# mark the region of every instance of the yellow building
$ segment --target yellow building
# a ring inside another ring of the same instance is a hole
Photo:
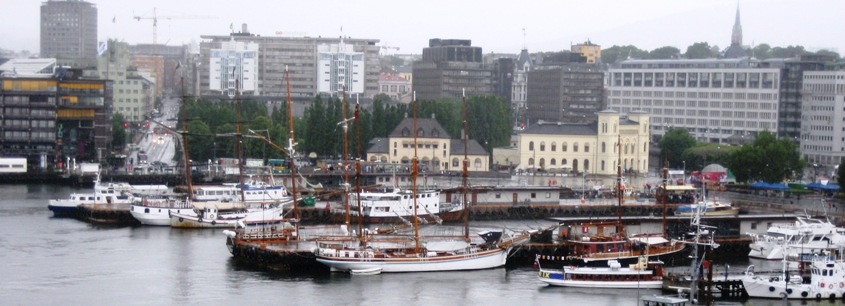
[[[453,139],[435,119],[416,119],[416,153],[414,149],[414,119],[406,118],[385,138],[376,138],[371,141],[371,145],[367,153],[367,161],[410,165],[412,157],[417,156],[421,170],[426,170],[431,172],[450,171],[462,171],[461,163],[464,156],[464,145],[462,139]],[[489,156],[485,149],[475,140],[468,140],[467,155],[469,161],[468,170],[473,172],[489,170]]]
[[[632,112],[626,116],[621,116],[614,110],[606,110],[598,113],[598,122],[587,124],[571,124],[540,122],[522,131],[519,144],[520,163],[516,168],[528,171],[538,171],[616,175],[617,171],[617,161],[621,160],[622,170],[637,173],[648,173],[649,143],[650,136],[649,127],[649,115],[644,112]],[[621,146],[616,146],[621,140]]]
[[[593,44],[589,40],[582,44],[571,45],[571,52],[576,53],[582,54],[586,59],[586,63],[591,64],[597,63],[601,57],[601,48],[599,45]]]

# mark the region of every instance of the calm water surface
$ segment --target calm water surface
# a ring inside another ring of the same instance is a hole
[[[536,280],[536,273],[530,267],[466,272],[388,274],[372,276],[353,276],[338,273],[296,274],[257,271],[235,263],[225,247],[225,239],[220,230],[180,230],[157,227],[100,227],[73,219],[53,218],[47,207],[47,199],[67,197],[75,189],[49,185],[0,185],[0,291],[0,305],[159,305],[192,304],[235,305],[250,304],[301,305],[626,305],[637,305],[638,295],[661,294],[656,290],[585,289],[548,287]],[[782,301],[752,300],[744,305],[785,305]],[[832,305],[827,302],[793,302],[787,305]]]

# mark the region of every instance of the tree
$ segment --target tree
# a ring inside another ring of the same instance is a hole
[[[756,46],[752,49],[752,52],[753,56],[759,59],[767,59],[771,57],[771,46],[765,43],[763,43]]]
[[[710,45],[706,42],[697,42],[687,48],[685,55],[686,58],[691,59],[697,59],[714,58],[718,54],[714,54],[712,49]]]
[[[645,58],[648,56],[648,52],[644,50],[639,49],[633,45],[621,46],[614,45],[615,46],[602,50],[601,56],[602,62],[610,64],[630,58]]]
[[[114,114],[112,121],[112,146],[115,148],[122,148],[126,145],[127,139],[126,135],[126,131],[123,125],[125,120],[122,114],[118,112]]]
[[[837,183],[841,186],[845,186],[845,160],[842,160],[838,167],[836,175],[837,175]]]
[[[665,156],[669,163],[669,166],[674,167],[678,167],[682,165],[684,161],[683,158],[683,152],[690,148],[696,146],[697,142],[689,133],[686,129],[678,128],[670,128],[660,140],[658,144],[661,149],[661,153]]]
[[[648,58],[653,59],[668,59],[677,58],[678,55],[680,55],[680,51],[678,48],[670,46],[666,46],[655,49],[648,53]]]
[[[775,134],[767,131],[759,132],[752,146],[744,146],[729,155],[728,164],[736,177],[737,181],[751,181],[760,180],[770,183],[781,182],[799,177],[806,165],[806,161],[801,158],[796,143],[790,139],[777,139]]]
[[[728,158],[732,152],[738,149],[738,147],[733,147],[726,145],[705,143],[707,144],[701,144],[690,148],[684,151],[682,155],[684,161],[686,161],[686,169],[702,169],[708,165],[714,163],[723,165],[727,164]]]

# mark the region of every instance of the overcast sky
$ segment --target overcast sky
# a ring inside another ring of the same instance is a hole
[[[723,49],[729,45],[738,0],[635,0],[547,1],[522,0],[512,1],[487,0],[361,1],[310,0],[276,1],[241,0],[237,1],[201,0],[93,0],[98,10],[99,42],[113,37],[133,44],[153,42],[152,20],[135,20],[132,16],[153,17],[153,7],[157,7],[158,23],[158,42],[170,45],[201,41],[200,35],[226,35],[231,25],[237,30],[246,22],[251,33],[270,37],[279,32],[303,33],[313,37],[342,35],[358,38],[380,39],[380,44],[400,48],[398,53],[421,53],[430,38],[448,38],[471,39],[473,45],[483,47],[483,52],[518,53],[524,44],[531,52],[568,50],[571,44],[589,40],[605,48],[615,45],[632,45],[648,50],[664,46],[676,46],[684,52],[689,45],[703,41]],[[767,43],[773,46],[801,45],[810,50],[827,49],[845,53],[845,0],[743,0],[739,2],[745,45]],[[39,21],[41,0],[0,0],[0,48],[18,51],[27,50],[38,53],[39,48]],[[183,17],[176,19],[160,18],[167,16]]]

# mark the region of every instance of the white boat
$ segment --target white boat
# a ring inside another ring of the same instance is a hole
[[[192,186],[193,200],[197,202],[207,201],[214,202],[242,202],[249,206],[256,206],[272,204],[284,201],[289,201],[291,198],[284,186],[278,185],[272,185],[259,181],[251,180],[243,184],[203,185]]]
[[[350,270],[350,274],[355,275],[376,275],[381,274],[382,270],[381,268],[377,267],[373,268],[367,269],[354,270]]]
[[[701,216],[733,216],[738,215],[740,211],[739,207],[734,207],[730,204],[721,203],[717,198],[715,201],[701,201],[696,204],[679,205],[675,210],[675,216],[692,216],[695,212],[698,209]]]
[[[193,213],[185,214],[171,212],[169,218],[171,227],[180,228],[236,228],[239,222],[256,222],[254,221],[268,222],[272,220],[277,220],[284,219],[283,210],[283,205],[275,206],[266,208],[246,209],[242,203],[212,202],[192,202],[193,209]]]
[[[845,229],[837,227],[829,221],[799,216],[795,222],[787,224],[772,224],[764,235],[750,234],[753,240],[748,257],[769,260],[779,260],[783,258],[796,258],[799,254],[818,253],[828,250],[834,250],[845,247]],[[789,250],[788,254],[784,253]]]
[[[828,256],[816,256],[812,261],[810,267],[811,275],[809,283],[805,283],[800,275],[790,275],[787,279],[784,275],[789,275],[786,270],[786,260],[784,259],[784,272],[774,275],[763,275],[754,273],[754,266],[749,266],[741,279],[744,287],[749,296],[753,298],[822,299],[835,299],[845,297],[845,263],[841,260],[835,260]]]
[[[383,272],[389,273],[398,272],[424,272],[470,270],[486,269],[500,267],[505,265],[509,249],[508,247],[502,248],[495,243],[489,244],[469,244],[464,242],[462,246],[446,249],[428,248],[423,246],[419,249],[415,248],[413,240],[409,239],[405,244],[392,242],[386,245],[379,245],[361,248],[357,241],[347,242],[319,242],[316,254],[317,261],[328,266],[334,271],[351,272],[357,270],[362,270],[379,268]]]
[[[72,193],[68,199],[50,199],[48,202],[48,209],[52,211],[55,216],[66,215],[71,215],[76,213],[79,205],[122,204],[130,204],[134,198],[133,192],[134,188],[127,183],[101,183],[100,178],[99,172],[95,177],[93,192],[81,193]]]
[[[130,204],[130,214],[143,225],[164,226],[171,226],[170,216],[173,214],[197,216],[191,203],[182,199],[170,198],[143,198]]]
[[[402,189],[394,187],[380,187],[382,188],[364,190],[359,193],[349,193],[350,216],[358,216],[358,203],[360,203],[360,210],[365,218],[362,222],[369,223],[385,223],[402,219],[411,219],[414,215],[414,191]],[[416,193],[417,217],[422,218],[430,217],[438,221],[459,221],[463,214],[463,205],[452,205],[440,202],[440,192],[435,190],[418,190]],[[340,220],[345,218],[345,214],[335,214],[333,219]]]
[[[644,256],[639,258],[638,262],[623,268],[617,260],[608,260],[608,267],[569,267],[565,266],[561,269],[543,269],[541,266],[538,275],[539,280],[553,286],[595,288],[633,289],[642,288],[661,289],[663,282],[663,261],[650,261]]]
[[[690,302],[686,299],[681,297],[675,296],[667,296],[649,295],[645,295],[640,298],[643,306],[687,306]]]

